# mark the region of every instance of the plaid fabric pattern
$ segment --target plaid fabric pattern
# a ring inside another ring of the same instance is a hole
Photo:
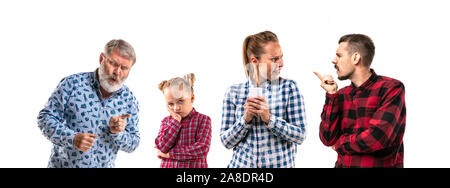
[[[223,104],[221,136],[221,140],[224,146],[229,149],[233,148],[233,156],[228,166],[230,168],[268,168],[295,167],[295,157],[297,150],[297,144],[301,144],[305,138],[306,116],[303,98],[298,89],[295,81],[281,78],[276,82],[268,81],[262,84],[263,92],[263,96],[267,99],[271,116],[268,124],[266,124],[259,118],[254,118],[252,122],[247,124],[244,119],[244,105],[249,91],[249,87],[257,87],[249,81],[229,87],[224,97]]]
[[[211,118],[200,113],[199,114],[194,108],[188,115],[179,122],[170,116],[168,116],[161,121],[161,128],[155,141],[157,148],[164,153],[169,153],[170,158],[166,159],[162,159],[160,167],[163,168],[207,168],[207,155],[210,147],[211,139]]]
[[[390,78],[382,76],[378,76],[372,69],[372,75],[367,81],[357,88],[352,85],[340,89],[337,94],[327,94],[325,104],[321,115],[322,121],[320,127],[320,140],[327,146],[334,146],[338,154],[338,158],[335,167],[403,167],[403,138],[406,122],[405,90],[404,86],[400,81]]]

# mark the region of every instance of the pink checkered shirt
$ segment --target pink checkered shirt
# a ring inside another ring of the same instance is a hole
[[[166,159],[162,159],[160,167],[163,168],[207,168],[207,155],[210,147],[211,139],[211,120],[209,116],[199,113],[194,108],[188,115],[179,122],[170,116],[166,117],[162,120],[160,130],[156,139],[155,142],[157,149],[164,153],[169,153],[170,158]]]

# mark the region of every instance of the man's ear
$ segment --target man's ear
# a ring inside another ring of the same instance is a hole
[[[104,55],[103,51],[100,55],[99,62],[99,64],[103,64],[102,63],[104,59]]]
[[[195,96],[192,92],[191,99],[191,103],[193,103],[195,99]]]
[[[362,63],[362,58],[359,52],[355,52],[352,56],[352,61],[354,65],[356,65],[360,63]]]

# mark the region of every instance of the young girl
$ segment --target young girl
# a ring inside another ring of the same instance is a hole
[[[211,135],[211,121],[209,116],[197,112],[193,106],[194,99],[193,86],[195,79],[195,75],[191,73],[182,78],[178,77],[167,80],[161,82],[158,87],[164,94],[168,111],[170,115],[166,117],[162,120],[160,130],[155,142],[158,152],[157,156],[162,160],[160,168],[207,168],[207,155],[210,147]]]

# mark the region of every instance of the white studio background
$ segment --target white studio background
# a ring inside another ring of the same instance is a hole
[[[140,120],[141,144],[134,153],[119,152],[115,167],[159,167],[160,162],[153,147],[161,119],[167,115],[163,96],[156,86],[160,81],[192,72],[196,74],[195,92],[196,100],[194,105],[199,112],[209,115],[212,119],[213,135],[208,161],[210,167],[226,167],[232,156],[232,151],[224,148],[219,138],[223,95],[229,85],[246,81],[241,54],[243,40],[248,35],[267,30],[273,31],[278,35],[284,54],[284,67],[280,76],[296,80],[305,99],[307,118],[307,139],[298,149],[295,167],[333,167],[337,153],[321,144],[319,137],[320,116],[326,95],[312,71],[337,76],[331,63],[340,36],[351,33],[361,33],[369,35],[375,41],[376,53],[372,67],[380,74],[401,80],[406,85],[407,122],[405,138],[405,167],[450,167],[447,139],[450,129],[447,117],[449,104],[446,94],[450,93],[447,85],[449,65],[450,43],[448,20],[450,16],[448,1],[356,1],[335,1],[331,0],[313,1],[264,1],[260,0],[244,1],[200,1],[196,0],[162,1],[111,0],[97,1],[17,0],[0,2],[0,53],[2,90],[0,94],[2,120],[0,124],[0,167],[46,167],[50,155],[51,143],[41,133],[37,126],[36,118],[60,80],[67,75],[95,70],[99,64],[98,60],[104,46],[110,39],[121,38],[131,43],[137,52],[137,64],[132,68],[127,84],[140,101]],[[340,89],[351,82],[338,82]]]

